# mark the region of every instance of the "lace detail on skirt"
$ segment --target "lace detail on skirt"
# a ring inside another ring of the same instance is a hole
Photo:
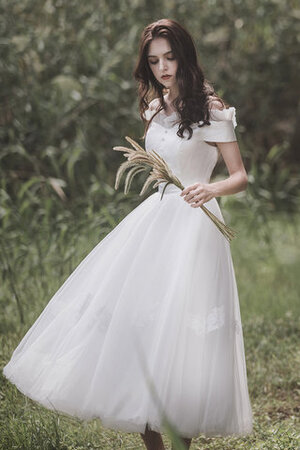
[[[225,321],[224,314],[224,308],[222,305],[217,307],[212,308],[209,313],[205,316],[198,314],[189,314],[188,316],[187,325],[198,335],[202,335],[211,332],[220,328],[224,326]]]
[[[242,335],[242,325],[240,321],[236,320],[234,320],[234,329],[236,334],[238,334]]]
[[[206,316],[199,314],[187,313],[186,326],[198,335],[203,335],[215,331],[225,326],[225,315],[224,306],[223,305],[212,308]],[[133,322],[136,327],[143,328],[152,325],[159,315],[159,311],[160,301],[152,302],[151,308],[148,308],[147,311],[139,311],[134,314]],[[234,333],[239,334],[243,333],[241,323],[237,320],[233,320],[232,327],[234,329]]]

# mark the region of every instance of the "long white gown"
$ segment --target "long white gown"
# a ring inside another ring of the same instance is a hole
[[[85,419],[99,418],[104,427],[129,432],[144,432],[146,424],[153,430],[163,432],[162,421],[165,416],[183,437],[194,437],[203,432],[206,436],[244,435],[252,432],[252,412],[249,399],[238,293],[229,242],[200,208],[193,208],[178,194],[182,191],[173,185],[168,186],[161,201],[162,184],[134,209],[84,258],[54,295],[18,345],[2,372],[24,394],[47,408]],[[155,116],[145,138],[146,151],[154,149],[163,157],[185,187],[198,181],[208,183],[217,160],[217,148],[204,142],[226,142],[235,141],[236,112],[234,106],[227,109],[211,111],[211,124],[200,128],[193,124],[193,137],[189,140],[178,137],[177,113],[168,116],[162,111]],[[217,200],[213,198],[204,205],[224,222]],[[153,113],[150,109],[145,112],[148,120]]]

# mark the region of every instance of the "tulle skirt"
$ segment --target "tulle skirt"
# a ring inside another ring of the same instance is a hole
[[[163,432],[163,417],[167,419],[183,437],[194,437],[202,433],[208,436],[243,435],[252,432],[252,413],[248,393],[242,329],[237,288],[229,243],[201,208],[193,208],[179,196],[180,190],[170,184],[161,200],[162,184],[157,190],[134,209],[84,258],[54,295],[18,345],[2,372],[24,394],[47,408],[86,420],[99,418],[105,427],[128,432],[145,432],[146,423],[154,431]],[[217,202],[215,198],[204,204],[220,219],[224,220]]]

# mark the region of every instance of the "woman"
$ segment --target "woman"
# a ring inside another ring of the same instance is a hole
[[[192,437],[202,433],[211,436],[251,433],[252,415],[248,392],[239,302],[229,243],[199,206],[204,205],[223,221],[216,197],[236,193],[246,188],[247,179],[235,135],[235,108],[228,108],[213,92],[199,67],[193,42],[187,31],[174,21],[163,19],[147,26],[142,33],[139,58],[135,72],[139,87],[141,117],[147,122],[145,145],[147,151],[154,149],[161,154],[186,188],[182,191],[174,185],[168,185],[161,201],[162,185],[127,216],[87,255],[52,298],[42,313],[18,345],[3,372],[23,393],[48,408],[85,419],[99,417],[104,426],[114,429],[140,433],[148,449],[164,449],[160,433],[163,429],[162,412],[177,430],[189,449]],[[218,157],[218,151],[222,154],[230,175],[226,180],[208,183]]]
[[[135,72],[135,76],[139,83],[140,107],[142,118],[144,114],[147,120],[146,148],[153,148],[161,154],[178,177],[187,186],[180,194],[192,208],[198,208],[205,203],[217,215],[222,216],[214,197],[233,194],[245,189],[247,185],[247,176],[241,157],[234,130],[235,122],[235,108],[224,109],[225,104],[214,92],[205,79],[197,60],[196,51],[191,37],[187,31],[175,21],[163,19],[149,25],[142,33],[139,59]],[[234,433],[249,433],[252,429],[252,414],[248,394],[237,290],[228,244],[213,229],[213,225],[207,221],[199,229],[199,240],[207,239],[206,247],[203,242],[198,246],[203,253],[203,259],[198,255],[198,275],[201,279],[198,301],[207,301],[206,307],[194,305],[195,312],[199,306],[199,314],[188,316],[196,334],[201,337],[198,342],[202,347],[202,356],[207,345],[207,356],[198,367],[200,379],[194,378],[195,385],[190,394],[195,394],[199,403],[193,398],[195,414],[199,421],[195,428],[195,436],[201,431],[211,435]],[[217,150],[222,154],[230,175],[227,179],[213,183],[208,182],[217,158]],[[145,432],[142,436],[148,449],[163,448],[161,436],[147,427]],[[219,336],[203,339],[204,334],[216,333],[219,328]],[[153,89],[155,98],[148,106],[149,91]],[[189,436],[183,439],[188,449],[192,440]],[[215,264],[219,264],[218,273],[211,273]],[[229,328],[236,328],[235,335],[230,333]],[[229,361],[222,355],[222,348],[227,357],[230,355]],[[204,230],[207,226],[212,233],[207,234]],[[234,377],[238,378],[240,382],[231,382]],[[204,274],[208,276],[209,281],[204,282]],[[215,366],[209,359],[215,357]],[[181,142],[177,136],[187,138]],[[207,394],[206,389],[211,390],[211,395]],[[193,269],[191,262],[188,270]],[[229,283],[231,287],[225,293]],[[228,319],[232,312],[233,319]],[[214,286],[208,283],[214,281]],[[164,97],[164,90],[168,91]],[[209,119],[213,120],[209,126]],[[212,265],[209,269],[205,265]],[[164,138],[167,133],[168,139]]]

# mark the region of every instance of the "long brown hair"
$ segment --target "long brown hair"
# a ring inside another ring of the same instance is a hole
[[[147,56],[149,45],[155,38],[162,37],[168,40],[175,57],[178,62],[178,67],[176,75],[179,94],[172,104],[179,115],[180,121],[177,135],[182,138],[184,130],[188,130],[189,135],[188,139],[192,138],[193,130],[190,125],[197,122],[202,121],[198,126],[210,125],[209,118],[209,104],[212,96],[224,106],[226,106],[223,100],[218,97],[210,83],[204,77],[203,71],[198,63],[195,45],[191,36],[180,24],[173,20],[169,19],[161,19],[150,24],[144,28],[141,35],[138,60],[133,74],[138,83],[139,104],[140,114],[143,121],[147,122],[144,134],[145,135],[153,117],[162,110],[166,108],[164,97],[165,88],[161,83],[156,80],[149,65]],[[158,97],[160,106],[148,123],[144,117],[144,113],[152,99]]]

